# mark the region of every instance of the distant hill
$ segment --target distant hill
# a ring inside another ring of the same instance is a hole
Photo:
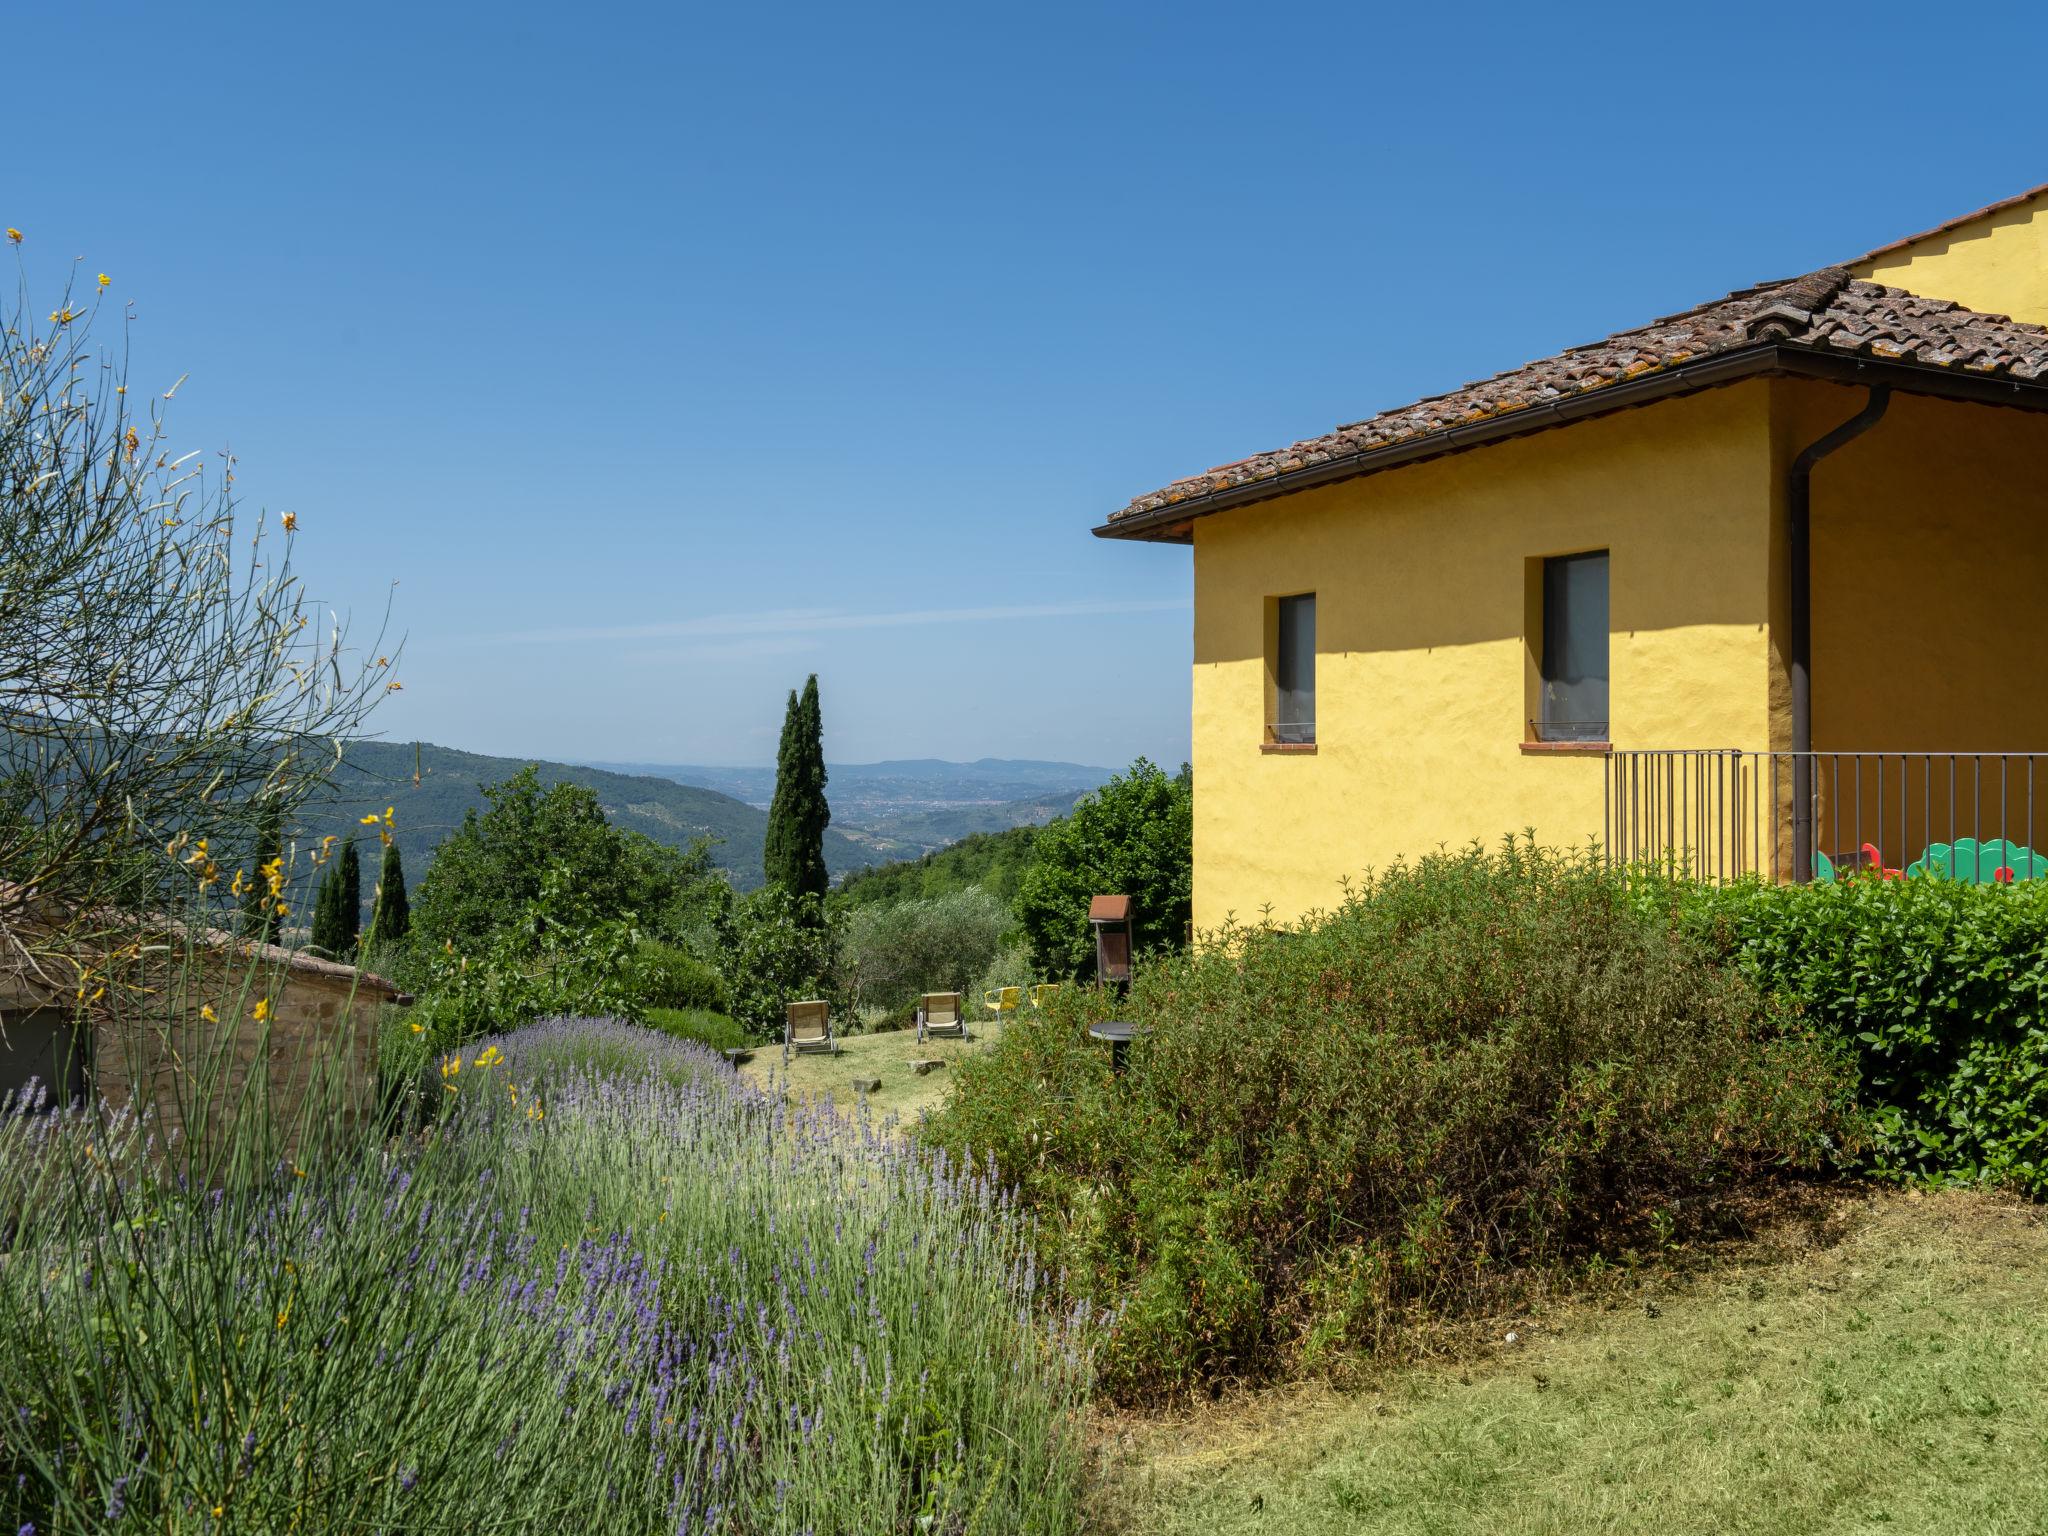
[[[874,849],[886,851],[892,859],[902,859],[946,848],[968,837],[1042,825],[1071,811],[1080,794],[1064,792],[1053,795],[981,804],[955,805],[897,811],[878,811],[845,827],[849,836]]]
[[[1070,810],[1075,800],[1110,779],[1112,770],[1069,763],[991,758],[962,763],[931,758],[859,764],[828,764],[828,795],[835,829],[877,858],[902,859],[937,850],[972,835],[1043,823]],[[764,808],[773,795],[773,768],[608,763],[595,766],[611,771],[649,774],[712,790]]]
[[[636,775],[524,758],[487,756],[429,744],[366,741],[349,744],[326,790],[305,813],[313,837],[359,831],[358,817],[395,806],[396,833],[410,885],[416,886],[428,867],[434,847],[460,824],[467,810],[484,808],[482,786],[508,780],[529,762],[536,763],[543,784],[572,781],[590,786],[615,825],[640,832],[659,842],[681,847],[706,834],[718,840],[711,856],[741,890],[752,890],[762,882],[761,858],[766,822],[765,812],[727,794],[653,775]],[[888,857],[834,830],[828,831],[825,850],[828,869],[836,877]],[[366,897],[376,868],[374,848],[365,850]]]

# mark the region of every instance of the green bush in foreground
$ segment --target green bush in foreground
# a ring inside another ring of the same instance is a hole
[[[1761,986],[1790,999],[1849,1044],[1861,1070],[1860,1100],[1870,1110],[1869,1165],[1883,1176],[2007,1182],[2038,1196],[2048,1194],[2048,882],[1978,886],[1944,878],[1863,879],[1795,886],[1744,885],[1679,893],[1687,924]]]
[[[928,1130],[943,1146],[988,1156],[1063,1233],[1063,1258],[1098,1298],[1123,1308],[1104,1366],[1108,1383],[1126,1396],[1183,1388],[1203,1378],[1255,1375],[1380,1344],[1402,1325],[1500,1301],[1528,1277],[1712,1229],[1736,1185],[1771,1170],[1822,1168],[1853,1138],[1852,1075],[1838,1049],[1789,1016],[1592,861],[1513,845],[1397,865],[1298,935],[1227,931],[1192,955],[1153,961],[1119,1011],[1153,1027],[1118,1080],[1079,1026],[1110,1006],[1102,993],[1070,991],[1044,1018],[1019,1016],[993,1052],[961,1062],[954,1099]]]

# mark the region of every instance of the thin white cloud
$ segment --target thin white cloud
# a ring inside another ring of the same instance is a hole
[[[933,625],[1138,614],[1189,610],[1188,599],[1111,600],[956,608],[923,608],[884,612],[852,612],[841,610],[780,609],[753,613],[715,615],[631,625],[569,627],[511,632],[491,637],[494,642],[561,644],[588,642],[793,638],[823,633]]]
[[[816,650],[821,643],[816,637],[796,634],[786,635],[771,634],[682,646],[665,646],[653,649],[634,648],[621,651],[618,658],[621,663],[640,665],[690,662],[741,661],[800,654]]]

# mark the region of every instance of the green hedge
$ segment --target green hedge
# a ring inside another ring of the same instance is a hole
[[[720,1051],[740,1049],[749,1043],[741,1025],[731,1017],[712,1010],[697,1008],[653,1008],[645,1010],[644,1022],[648,1027],[674,1038],[696,1041]]]
[[[644,939],[635,947],[634,957],[637,973],[632,986],[644,1006],[668,1009],[703,1009],[724,1012],[729,1002],[726,984],[715,969],[684,948],[654,940]]]
[[[1980,886],[1937,878],[1863,878],[1799,886],[1742,885],[1687,893],[1681,898],[1689,926],[1755,982],[1794,1001],[1853,1047],[1861,1075],[1860,1099],[1869,1111],[1868,1166],[1885,1177],[2007,1182],[2037,1196],[2048,1193],[2048,882]]]

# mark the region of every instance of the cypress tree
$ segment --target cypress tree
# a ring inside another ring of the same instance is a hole
[[[369,943],[380,946],[403,941],[410,931],[409,899],[398,845],[393,841],[384,848],[378,883],[373,898],[372,926]]]
[[[281,805],[271,802],[258,811],[254,866],[242,896],[243,931],[251,940],[274,943],[281,922],[277,907],[283,903],[282,872],[283,811]],[[279,884],[273,888],[268,872],[274,870],[279,876]]]
[[[337,859],[323,873],[317,891],[311,926],[310,947],[329,958],[339,958],[346,935],[340,908],[341,890],[341,870]]]
[[[345,841],[339,856],[332,860],[319,886],[312,922],[311,944],[330,959],[349,960],[357,949],[360,912],[360,862],[352,836]]]
[[[793,852],[795,836],[790,801],[796,738],[800,722],[800,703],[797,691],[792,689],[789,694],[777,750],[777,774],[764,835],[763,870],[767,885],[788,885],[793,875]]]
[[[361,867],[355,839],[351,836],[344,841],[337,874],[338,893],[335,904],[340,921],[341,947],[336,950],[336,959],[353,959],[358,948],[361,918]]]
[[[831,816],[825,793],[827,779],[822,746],[822,718],[816,674],[811,674],[801,695],[790,692],[778,753],[776,786],[770,809],[764,844],[764,874],[769,884],[783,887],[795,895],[824,895],[828,883],[822,843]]]

